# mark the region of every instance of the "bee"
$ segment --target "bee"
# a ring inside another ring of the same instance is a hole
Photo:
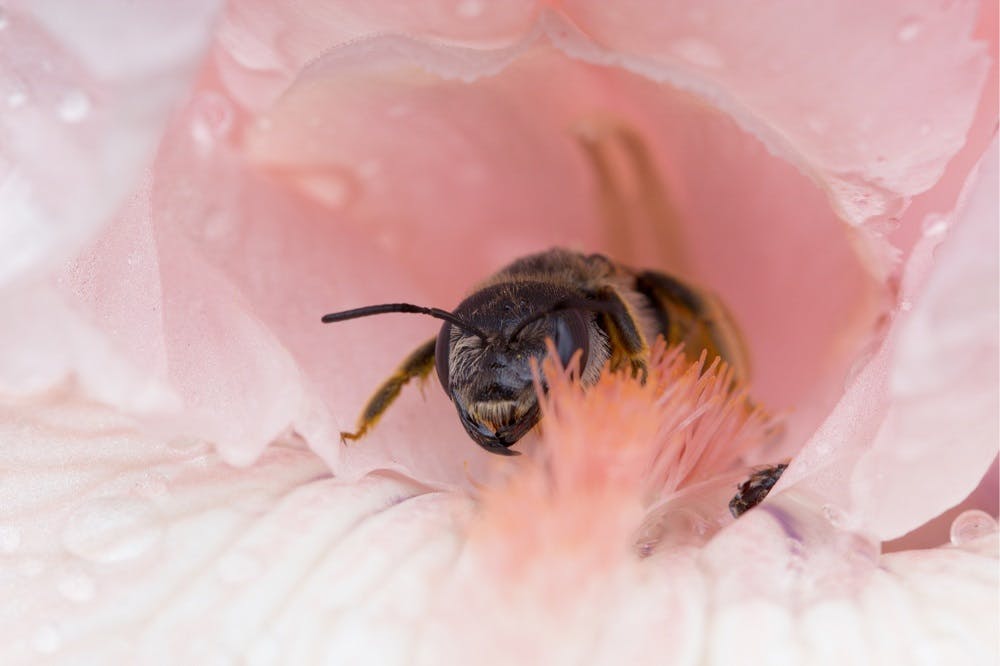
[[[354,432],[340,433],[343,441],[364,437],[412,378],[426,378],[434,369],[467,434],[488,452],[503,455],[518,455],[511,447],[538,423],[540,414],[532,366],[547,357],[549,340],[564,367],[579,353],[580,381],[585,386],[594,384],[607,364],[614,370],[627,370],[640,381],[645,381],[651,341],[661,334],[670,345],[683,343],[686,356],[697,361],[703,349],[731,364],[738,379],[747,377],[746,354],[741,337],[717,298],[658,271],[638,271],[619,264],[600,254],[585,254],[557,248],[518,259],[480,284],[452,311],[403,303],[376,305],[323,315],[324,324],[386,313],[416,313],[445,321],[437,336],[421,344],[375,392],[364,408]],[[540,389],[547,390],[542,376]]]

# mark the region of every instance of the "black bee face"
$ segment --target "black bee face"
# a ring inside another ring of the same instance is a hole
[[[538,309],[558,300],[559,294],[549,294],[540,304],[538,294],[529,294],[518,300],[505,295],[496,308],[490,301],[475,303],[481,307],[467,317],[489,335],[484,339],[457,329],[450,324],[444,324],[438,338],[435,356],[439,379],[455,405],[462,423],[470,437],[488,451],[503,455],[517,455],[509,448],[537,424],[540,415],[532,365],[539,368],[548,353],[547,340],[552,340],[562,363],[566,365],[578,350],[582,352],[581,363],[586,364],[589,346],[592,313],[573,310],[554,312],[545,317],[533,319]],[[545,391],[544,378],[540,380]]]
[[[539,416],[538,404],[533,379],[531,358],[540,361],[544,356],[544,345],[540,349],[522,345],[507,345],[500,339],[481,344],[480,340],[461,335],[453,346],[455,350],[450,395],[456,406],[461,422],[472,439],[491,452],[513,456],[509,448],[537,423]]]

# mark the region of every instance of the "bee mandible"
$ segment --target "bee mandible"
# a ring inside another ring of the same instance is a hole
[[[518,259],[480,284],[452,311],[401,303],[369,306],[325,315],[321,321],[329,323],[386,313],[416,313],[444,320],[438,335],[419,346],[377,390],[365,406],[354,432],[341,433],[342,440],[354,440],[365,436],[412,378],[426,378],[434,368],[442,387],[455,406],[462,425],[473,440],[489,452],[504,455],[518,455],[511,447],[538,423],[540,415],[532,365],[546,358],[549,339],[565,367],[579,353],[580,381],[585,386],[595,383],[606,364],[613,370],[628,370],[642,382],[646,379],[651,341],[661,334],[669,345],[683,343],[686,356],[695,361],[707,349],[709,360],[719,355],[731,366],[737,379],[745,379],[748,368],[743,342],[728,313],[714,296],[658,271],[639,271],[616,263],[601,254],[585,254],[558,248]],[[540,389],[546,390],[543,376]]]

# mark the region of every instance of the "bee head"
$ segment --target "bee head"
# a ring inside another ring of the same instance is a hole
[[[544,282],[518,282],[487,287],[466,298],[454,312],[406,303],[392,303],[369,306],[323,315],[322,322],[332,323],[387,313],[407,313],[427,315],[445,321],[434,346],[434,362],[442,387],[455,404],[462,423],[470,437],[488,451],[503,455],[518,455],[509,448],[538,422],[540,415],[532,367],[539,367],[548,353],[548,341],[552,340],[562,366],[567,366],[579,351],[581,371],[586,368],[593,347],[604,339],[594,321],[594,313],[608,310],[605,306],[562,287]],[[361,432],[384,410],[385,397],[378,393],[369,405],[375,416],[366,415]],[[542,391],[547,390],[544,377],[540,377]]]
[[[581,352],[580,367],[585,367],[589,356],[593,317],[592,307],[580,308],[582,301],[572,293],[543,283],[491,286],[474,294],[456,308],[454,314],[486,334],[482,336],[448,322],[444,324],[438,337],[435,355],[437,373],[443,387],[455,404],[461,421],[470,437],[488,451],[503,455],[517,455],[510,448],[539,421],[540,414],[534,379],[533,364],[539,366],[548,353],[547,341],[552,340],[562,365],[568,365],[576,352]],[[542,389],[546,388],[544,377],[540,377]]]

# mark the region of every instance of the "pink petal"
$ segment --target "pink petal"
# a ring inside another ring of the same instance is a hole
[[[294,439],[282,440],[249,469],[228,468],[202,440],[159,440],[139,433],[135,420],[70,398],[0,409],[0,431],[9,472],[0,490],[0,595],[0,659],[5,663],[204,663],[232,661],[260,664],[318,661],[436,664],[461,663],[685,663],[697,659],[723,664],[740,655],[765,653],[775,662],[796,663],[873,658],[882,663],[988,663],[996,658],[996,524],[960,540],[958,546],[884,556],[875,567],[876,545],[835,529],[791,493],[738,521],[701,552],[681,549],[641,560],[629,557],[588,573],[585,583],[546,594],[546,585],[567,561],[543,556],[525,563],[517,577],[537,584],[517,584],[496,575],[490,554],[476,538],[479,516],[467,495],[437,492],[388,473],[349,484],[329,478],[324,464]]]
[[[898,537],[959,502],[974,489],[997,454],[998,346],[997,287],[997,144],[995,139],[967,184],[957,210],[948,216],[928,216],[923,239],[919,241],[906,265],[899,308],[890,333],[818,433],[811,440],[788,473],[787,484],[808,476],[802,483],[837,510],[850,512],[849,522],[884,539]]]
[[[477,48],[507,45],[520,39],[529,31],[537,16],[538,0],[507,0],[500,2],[477,0],[438,0],[416,3],[382,0],[360,3],[339,1],[307,0],[290,7],[259,0],[239,0],[229,3],[219,31],[219,47],[216,58],[221,75],[240,101],[258,109],[266,109],[305,65],[331,48],[374,35],[402,34],[441,44],[464,45]]]
[[[986,590],[996,585],[997,540],[995,519],[973,537],[931,550],[895,553],[879,557],[877,542],[827,522],[803,488],[792,488],[744,516],[715,539],[700,553],[699,566],[713,582],[713,613],[709,636],[709,662],[730,663],[748,654],[771,654],[775,663],[919,663],[989,662],[997,658],[995,594]]]
[[[809,433],[839,393],[860,335],[870,327],[880,300],[879,288],[855,253],[851,235],[830,211],[822,194],[798,173],[725,118],[676,91],[623,72],[580,64],[546,48],[536,48],[495,76],[464,84],[414,71],[408,62],[441,63],[455,51],[388,38],[337,50],[313,66],[248,136],[248,149],[258,166],[280,173],[284,183],[329,209],[325,232],[317,224],[302,228],[302,233],[318,233],[309,244],[329,248],[328,283],[353,286],[326,298],[328,310],[390,300],[422,300],[449,308],[471,285],[510,259],[555,244],[590,250],[602,248],[605,230],[598,215],[592,170],[586,161],[579,133],[595,131],[607,117],[626,119],[648,143],[685,227],[694,275],[722,295],[747,333],[755,364],[755,395],[775,411],[790,411],[789,441]],[[338,325],[322,332],[314,344],[294,350],[304,367],[317,371],[339,354],[351,388],[327,396],[341,427],[348,428],[366,395],[406,352],[437,329],[431,322],[384,318]],[[448,449],[432,463],[400,446],[415,421],[397,416],[421,408],[408,396],[346,460],[389,446],[390,457],[424,479],[422,468],[451,456],[451,478],[462,479],[465,460],[475,459],[446,405],[434,388],[428,396],[436,421],[430,429]],[[378,259],[352,267],[337,239],[360,240],[366,234]],[[462,62],[467,72],[491,71],[507,52],[482,52]],[[630,259],[638,265],[670,267],[647,242]],[[392,334],[396,343],[380,354],[363,354],[359,341]],[[390,286],[404,270],[421,289]],[[654,223],[646,219],[637,234],[649,234]],[[363,459],[362,468],[376,465],[380,455]],[[484,238],[482,229],[503,230]],[[315,371],[315,382],[332,382]],[[304,268],[299,284],[309,284]]]
[[[755,133],[774,151],[809,171],[827,191],[839,213],[854,223],[902,212],[909,197],[930,188],[941,175],[949,158],[961,147],[974,114],[990,59],[984,45],[970,39],[979,11],[991,4],[923,2],[870,4],[771,2],[653,2],[638,0],[612,3],[569,0],[563,6],[578,27],[609,53],[592,52],[592,58],[655,76],[704,96]]]
[[[102,260],[129,266],[114,279],[125,278],[91,300],[105,299],[103,310],[115,310],[110,326],[103,326],[65,297],[50,275],[83,249],[125,200],[147,166],[175,100],[184,91],[207,44],[215,3],[104,3],[68,8],[61,3],[44,1],[5,4],[1,34],[0,86],[4,91],[5,112],[0,119],[0,291],[5,324],[0,335],[0,389],[15,394],[39,392],[71,380],[92,397],[138,411],[178,407],[170,388],[148,374],[162,358],[162,340],[156,320],[146,316],[157,308],[156,251],[151,245],[103,246]],[[138,295],[127,287],[133,277],[153,289]],[[127,339],[137,355],[121,349]],[[125,248],[130,254],[117,257],[114,252]]]
[[[209,26],[217,3],[190,0],[174,3],[143,2],[126,4],[105,1],[70,7],[48,0],[5,3],[3,28],[0,32],[0,49],[6,55],[0,65],[0,85],[5,92],[5,112],[0,123],[0,206],[4,221],[0,238],[0,285],[36,277],[70,257],[106,222],[137,182],[142,168],[147,164],[173,103],[188,84],[209,37]]]

